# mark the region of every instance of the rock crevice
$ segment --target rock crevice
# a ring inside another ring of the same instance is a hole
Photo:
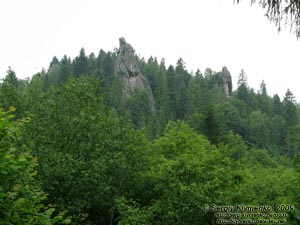
[[[130,44],[126,42],[123,37],[119,39],[119,48],[117,54],[117,62],[116,60],[118,74],[120,75],[123,83],[123,94],[126,100],[135,93],[136,90],[142,90],[146,91],[149,97],[149,100],[151,104],[151,108],[154,109],[154,100],[152,92],[148,81],[142,73],[136,60],[135,51]]]

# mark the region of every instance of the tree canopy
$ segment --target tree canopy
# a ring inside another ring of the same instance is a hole
[[[253,205],[288,206],[286,225],[299,225],[300,181],[300,107],[290,89],[281,100],[278,95],[269,96],[266,83],[262,81],[260,89],[256,91],[248,85],[245,71],[241,70],[237,89],[228,95],[225,91],[221,73],[208,68],[202,73],[191,74],[186,70],[184,61],[180,58],[176,65],[165,66],[164,59],[160,62],[151,56],[148,61],[135,56],[139,72],[149,84],[149,88],[135,88],[126,98],[124,90],[128,84],[128,77],[122,77],[116,66],[118,54],[100,50],[98,54],[85,55],[85,50],[81,49],[79,55],[73,60],[66,55],[61,59],[54,57],[48,69],[35,74],[28,80],[19,79],[10,67],[0,89],[0,224],[85,224],[89,225],[144,224],[151,225],[182,224],[216,225],[216,213],[203,207],[209,205]],[[153,92],[153,103],[148,96]]]

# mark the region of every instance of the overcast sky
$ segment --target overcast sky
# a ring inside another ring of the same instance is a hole
[[[138,55],[147,59],[151,56],[155,56],[160,60],[163,56],[168,64],[175,64],[180,57],[184,60],[189,71],[195,71],[198,67],[203,73],[208,66],[215,71],[220,71],[224,65],[229,69],[233,78],[233,85],[235,90],[239,73],[242,68],[248,77],[249,86],[257,90],[263,79],[267,85],[267,90],[270,95],[277,93],[282,97],[289,87],[300,101],[300,90],[298,83],[300,72],[299,54],[300,50],[300,42],[296,40],[295,35],[289,32],[289,26],[278,34],[276,26],[270,23],[264,15],[265,11],[257,6],[250,6],[250,0],[245,0],[239,5],[233,4],[233,0],[121,0],[11,0],[7,1],[1,0],[0,5],[0,78],[4,78],[9,65],[16,73],[19,78],[29,77],[38,72],[43,68],[47,69],[52,57],[56,56],[60,59],[65,54],[72,58],[78,55],[80,48],[84,47],[87,54],[93,52],[97,55],[101,48],[106,51],[111,51],[118,46],[118,38],[123,37],[132,45]]]

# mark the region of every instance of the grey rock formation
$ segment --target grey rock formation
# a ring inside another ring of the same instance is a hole
[[[151,105],[152,105],[152,109],[154,109],[154,100],[152,92],[149,84],[147,79],[145,78],[141,72],[136,59],[135,52],[131,45],[130,44],[126,42],[124,38],[120,38],[119,41],[119,48],[116,62],[117,66],[117,70],[118,72],[121,76],[123,83],[123,91],[125,99],[125,101],[129,97],[133,95],[136,89],[144,90],[147,91]]]
[[[124,38],[120,38],[119,41],[118,61],[118,70],[123,74],[121,75],[127,77],[131,77],[138,76],[140,73],[140,71],[135,59],[135,52],[131,45],[128,42],[127,44]]]
[[[231,75],[227,68],[225,67],[223,67],[221,72],[218,73],[219,78],[221,83],[223,87],[223,89],[227,97],[231,95],[232,93],[232,80]]]

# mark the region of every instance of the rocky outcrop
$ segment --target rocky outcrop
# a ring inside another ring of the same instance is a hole
[[[149,84],[147,79],[143,75],[141,72],[136,59],[135,52],[131,45],[126,42],[124,38],[119,38],[119,48],[117,54],[117,58],[116,63],[118,73],[121,77],[123,82],[123,94],[126,99],[134,94],[137,89],[146,91],[149,97],[149,99],[153,109],[154,109],[154,100],[152,92]]]
[[[223,86],[224,93],[225,93],[228,98],[232,93],[232,80],[231,75],[227,68],[225,67],[223,67],[221,72],[217,73],[218,76],[222,86]]]
[[[131,45],[128,42],[127,44],[124,38],[120,38],[119,41],[118,60],[118,70],[121,72],[122,76],[129,77],[135,77],[140,75],[141,74],[135,58],[135,52]]]

